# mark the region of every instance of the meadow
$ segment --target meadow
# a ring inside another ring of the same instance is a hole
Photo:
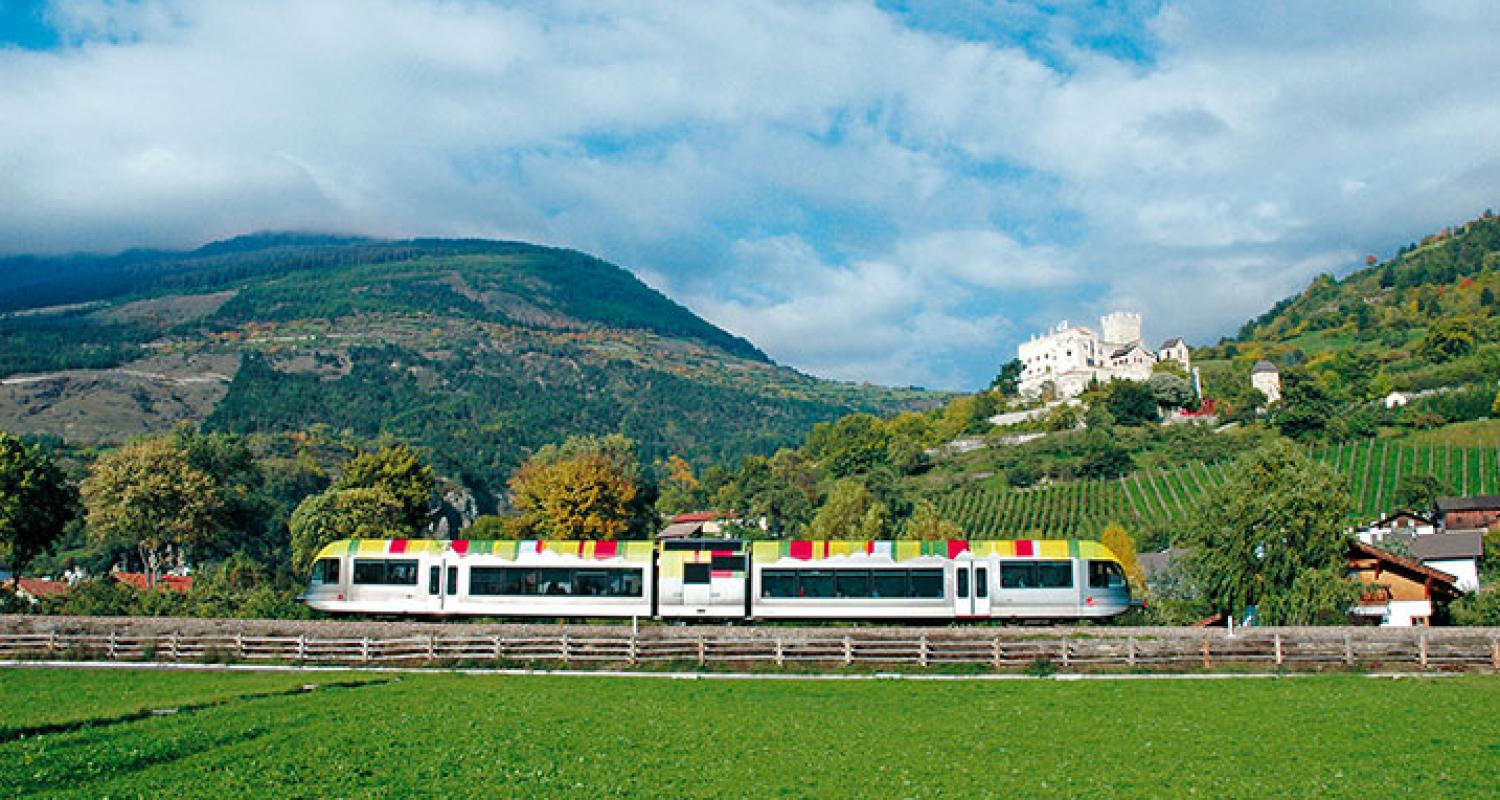
[[[372,675],[378,682],[349,686],[348,676],[13,670],[0,672],[0,717],[51,720],[38,706],[70,705],[63,718],[77,719],[85,704],[100,709],[95,725],[0,740],[0,788],[15,796],[410,797],[1060,797],[1255,797],[1486,797],[1500,778],[1500,680],[1492,676],[1388,679],[1345,674],[1280,679],[1111,681],[766,681],[439,674]],[[200,697],[207,691],[242,698],[170,715],[111,721],[121,710]],[[340,683],[295,695],[253,696],[276,685],[276,680]]]

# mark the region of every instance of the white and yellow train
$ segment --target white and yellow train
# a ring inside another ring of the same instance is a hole
[[[1127,611],[1132,600],[1122,567],[1112,552],[1098,542],[1077,540],[944,541],[753,541],[718,539],[613,542],[414,540],[345,540],[328,545],[315,557],[304,601],[312,608],[329,612],[393,615],[475,615],[522,618],[639,618],[727,620],[1063,620],[1110,617]]]

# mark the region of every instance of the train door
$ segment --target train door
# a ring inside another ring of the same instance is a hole
[[[437,611],[444,611],[449,604],[456,600],[458,584],[458,568],[456,564],[451,564],[444,560],[437,560],[429,565],[427,588],[429,607]]]
[[[991,611],[991,597],[990,584],[991,570],[989,561],[966,558],[954,561],[955,578],[954,615],[958,618],[988,618]]]

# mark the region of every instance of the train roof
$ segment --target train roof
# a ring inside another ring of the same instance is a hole
[[[809,561],[865,555],[886,558],[899,562],[924,557],[954,558],[968,552],[975,557],[1119,560],[1105,545],[1091,540],[1027,539],[1019,540],[856,541],[838,540],[760,540],[749,543],[753,560],[760,564],[786,558]],[[508,559],[531,553],[549,553],[591,560],[621,559],[634,562],[649,562],[658,543],[651,541],[504,540],[365,539],[336,541],[322,548],[316,557],[416,554],[494,555]],[[701,542],[706,553],[720,543],[726,553],[743,551],[746,541],[726,539]]]

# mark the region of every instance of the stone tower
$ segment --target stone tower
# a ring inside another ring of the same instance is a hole
[[[1108,344],[1120,345],[1135,343],[1141,341],[1141,314],[1123,311],[1116,311],[1101,317],[1102,340]]]

